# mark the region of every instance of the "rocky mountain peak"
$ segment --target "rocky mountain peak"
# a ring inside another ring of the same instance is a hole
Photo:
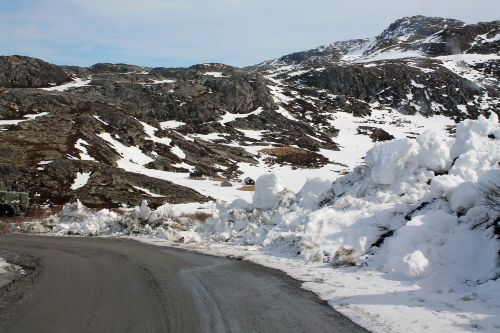
[[[410,38],[417,39],[428,37],[446,28],[459,27],[466,25],[461,21],[453,19],[446,19],[438,17],[428,17],[420,15],[415,16],[405,17],[397,20],[390,24],[388,28],[383,31],[376,39],[393,39],[395,38],[406,39]]]

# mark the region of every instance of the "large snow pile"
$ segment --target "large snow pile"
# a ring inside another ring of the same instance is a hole
[[[281,180],[273,173],[258,178],[252,203],[240,199],[228,204],[219,203],[214,209],[213,217],[201,224],[188,218],[174,217],[166,205],[152,211],[146,204],[120,215],[109,211],[89,212],[78,203],[67,206],[64,211],[52,220],[52,232],[65,233],[128,235],[136,233],[147,234],[149,239],[161,239],[208,248],[237,252],[244,248],[267,258],[254,260],[282,269],[300,279],[317,278],[306,284],[342,312],[375,331],[394,331],[417,332],[431,327],[444,332],[469,331],[483,328],[490,331],[500,328],[500,320],[493,315],[500,309],[499,257],[500,128],[497,115],[493,114],[488,118],[481,117],[477,120],[466,120],[457,126],[455,139],[449,139],[434,131],[425,132],[415,140],[400,139],[378,144],[366,154],[365,163],[333,183],[319,179],[309,180],[297,194],[285,189]],[[328,268],[346,266],[325,274],[325,263]],[[405,320],[405,316],[417,316],[410,322]]]
[[[279,250],[311,260],[338,263],[333,259],[345,257],[341,253],[349,253],[350,263],[389,273],[397,279],[426,279],[444,287],[455,288],[466,283],[483,283],[499,276],[498,256],[499,240],[493,229],[498,222],[498,210],[482,205],[482,193],[500,183],[500,143],[500,130],[497,115],[491,115],[489,119],[482,117],[475,121],[468,120],[458,125],[455,140],[447,140],[437,132],[425,132],[416,141],[401,139],[379,144],[369,151],[365,159],[366,165],[339,179],[325,193],[326,183],[316,179],[308,182],[296,197],[290,198],[274,175],[266,175],[257,181],[257,190],[252,204],[239,201],[227,206],[219,206],[215,217],[200,227],[200,233],[209,240],[240,245],[258,245],[269,251]],[[258,189],[261,183],[266,191]]]

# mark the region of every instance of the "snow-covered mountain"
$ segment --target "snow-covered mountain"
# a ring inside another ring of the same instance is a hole
[[[120,64],[97,64],[88,68],[50,65],[40,60],[20,56],[0,57],[0,187],[29,191],[36,202],[61,204],[78,198],[87,205],[95,207],[114,207],[124,204],[138,205],[145,197],[153,207],[165,203],[207,202],[214,198],[230,201],[236,198],[251,199],[252,191],[242,191],[241,179],[249,176],[255,178],[269,171],[280,175],[288,188],[298,191],[309,177],[319,176],[333,180],[360,164],[364,155],[376,142],[396,138],[414,138],[427,129],[435,129],[453,135],[455,122],[499,110],[500,21],[467,25],[459,21],[418,16],[398,20],[374,38],[341,42],[289,55],[247,68],[236,68],[220,64],[206,64],[183,68],[150,68]],[[194,168],[203,172],[205,180],[189,179],[188,172]],[[221,187],[222,179],[230,179],[233,187]]]

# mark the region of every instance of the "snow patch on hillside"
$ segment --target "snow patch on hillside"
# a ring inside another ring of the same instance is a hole
[[[218,78],[230,77],[228,76],[226,76],[221,72],[207,72],[203,73],[203,75],[210,76]]]
[[[68,83],[57,86],[50,87],[46,88],[40,88],[41,90],[50,91],[57,91],[62,92],[72,88],[75,88],[87,86],[90,84],[91,80],[86,80],[79,78],[75,78],[73,81]]]
[[[233,121],[240,118],[246,118],[252,115],[257,115],[263,112],[263,108],[261,107],[260,107],[257,109],[249,113],[243,114],[235,114],[227,112],[225,113],[220,121],[221,124],[224,125]]]
[[[174,120],[170,120],[168,121],[160,122],[160,127],[163,129],[174,129],[184,125],[186,124],[183,122],[178,121]]]
[[[30,121],[44,116],[50,113],[46,112],[42,112],[40,113],[23,115],[24,119],[18,119],[8,120],[0,119],[0,126],[6,126],[17,125],[20,123]],[[1,130],[7,130],[5,129],[0,129]]]
[[[91,161],[95,161],[95,159],[90,156],[87,150],[87,147],[90,145],[86,141],[80,138],[77,141],[75,144],[75,148],[79,150],[80,152],[80,159],[83,160]]]
[[[83,173],[77,172],[76,177],[74,180],[74,181],[70,188],[72,189],[70,190],[76,190],[86,185],[90,178],[91,173],[89,172],[81,172]]]
[[[170,145],[172,141],[170,138],[164,137],[161,138],[156,136],[156,134],[155,134],[158,130],[158,129],[144,122],[140,121],[140,122],[144,129],[145,134],[146,134],[151,141],[169,146]]]

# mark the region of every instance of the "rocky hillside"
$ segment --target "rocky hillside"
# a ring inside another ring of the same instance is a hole
[[[256,177],[267,170],[283,173],[293,184],[302,185],[306,177],[339,174],[354,166],[375,142],[400,137],[413,137],[428,128],[453,131],[453,123],[464,118],[475,118],[482,113],[498,112],[500,97],[499,83],[500,21],[467,25],[460,21],[416,16],[396,21],[375,38],[339,42],[312,50],[296,53],[247,68],[236,68],[220,64],[197,65],[187,68],[150,68],[121,64],[97,64],[87,68],[51,65],[41,60],[18,56],[0,57],[0,187],[29,191],[36,202],[60,204],[78,198],[90,207],[114,207],[124,204],[137,204],[146,197],[153,206],[163,203],[205,202],[212,198],[229,199],[246,195],[237,183],[246,176]],[[187,173],[195,169],[202,171],[205,180],[190,180]],[[221,189],[221,179],[227,179],[237,186]]]

